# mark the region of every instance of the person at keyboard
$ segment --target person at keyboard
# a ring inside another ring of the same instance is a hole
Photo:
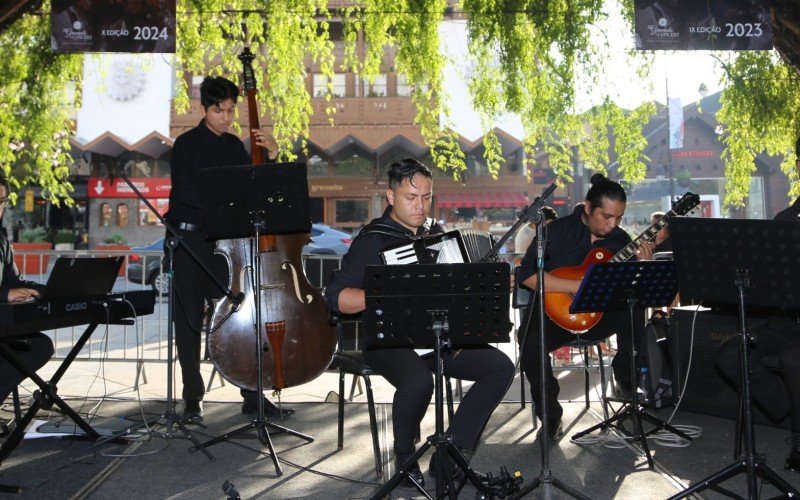
[[[372,221],[356,237],[342,261],[341,269],[326,290],[326,297],[330,308],[345,314],[356,314],[365,310],[364,271],[366,265],[381,264],[380,252],[424,234],[443,232],[442,228],[428,217],[432,194],[432,174],[428,167],[413,159],[402,159],[392,163],[389,170],[387,195],[389,206],[381,217]],[[453,442],[469,461],[477,446],[484,428],[495,408],[500,403],[514,376],[514,365],[506,354],[487,344],[449,350],[443,353],[444,375],[474,382],[455,412],[449,430],[453,437]],[[420,424],[427,411],[434,389],[434,382],[431,373],[435,368],[434,358],[429,355],[419,356],[409,342],[408,346],[381,348],[365,348],[363,352],[365,363],[395,387],[392,409],[392,416],[395,458],[399,469],[415,452],[414,439]],[[414,463],[408,473],[419,484],[424,486],[424,478],[418,464]],[[435,477],[436,473],[432,456],[430,472]]]
[[[13,251],[9,242],[5,235],[0,232],[0,266],[2,266],[0,284],[0,303],[16,303],[28,301],[37,298],[43,285],[22,279],[14,263]],[[31,371],[35,371],[45,365],[52,356],[54,352],[53,344],[50,338],[39,332],[32,332],[28,335],[0,340],[13,350],[17,358]],[[19,371],[6,359],[0,356],[0,402],[4,401],[15,387],[24,380],[25,376]],[[0,176],[0,220],[5,209],[9,204],[9,185],[6,177]]]

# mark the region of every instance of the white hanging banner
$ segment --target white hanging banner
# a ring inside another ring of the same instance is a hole
[[[669,149],[682,149],[684,141],[684,127],[683,110],[680,98],[668,98],[669,130]]]

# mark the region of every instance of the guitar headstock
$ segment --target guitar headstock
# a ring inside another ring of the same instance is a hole
[[[700,199],[699,195],[687,191],[684,195],[674,203],[670,211],[672,215],[685,215],[693,211],[700,203]]]

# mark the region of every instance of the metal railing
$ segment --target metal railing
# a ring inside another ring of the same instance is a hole
[[[167,303],[166,288],[163,293],[157,295],[154,313],[137,319],[133,326],[121,325],[101,326],[77,357],[80,361],[102,359],[114,361],[145,362],[167,362]],[[151,278],[153,272],[163,273],[162,259],[164,254],[160,251],[104,250],[89,250],[49,251],[15,250],[15,257],[20,267],[33,265],[34,272],[25,273],[25,279],[45,283],[56,257],[82,257],[125,256],[123,269],[115,284],[114,291],[120,292],[153,288]],[[327,285],[333,271],[340,268],[341,256],[331,255],[304,255],[303,260],[307,276],[312,285],[323,288]],[[47,331],[48,335],[53,339],[56,351],[55,358],[65,357],[84,329],[79,326]],[[514,326],[511,335],[514,354],[511,359],[516,360],[517,341],[515,332],[521,320],[517,309],[511,309],[509,314]],[[513,263],[520,255],[504,254],[499,257],[503,261]],[[358,348],[360,333],[356,331],[353,339],[354,347]]]

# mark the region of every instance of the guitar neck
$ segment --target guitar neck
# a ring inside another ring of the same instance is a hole
[[[650,226],[646,230],[613,256],[610,260],[610,262],[624,262],[629,260],[635,255],[638,248],[645,242],[650,242],[654,241],[658,232],[667,226],[667,219],[677,214],[671,210]]]

